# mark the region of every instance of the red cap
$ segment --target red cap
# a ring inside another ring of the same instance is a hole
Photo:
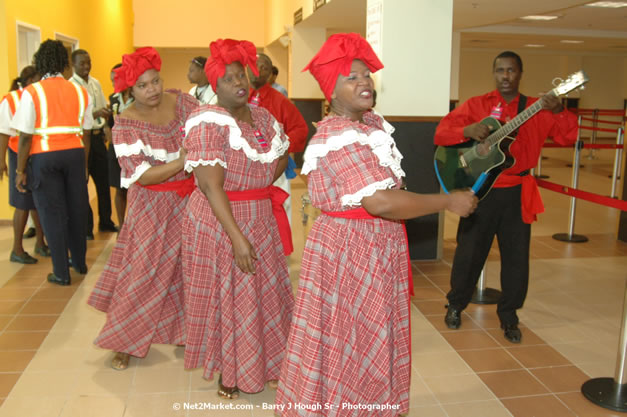
[[[371,73],[373,73],[384,67],[376,55],[368,42],[357,33],[343,33],[333,35],[325,42],[319,51],[303,70],[304,71],[309,70],[312,75],[318,82],[322,91],[329,102],[331,101],[331,97],[339,74],[349,76],[352,63],[355,59],[361,60],[369,69]]]
[[[259,75],[256,64],[257,58],[257,52],[254,44],[248,41],[239,41],[231,39],[218,39],[210,44],[210,50],[211,56],[208,58],[204,68],[207,78],[212,87],[213,91],[216,92],[218,79],[224,76],[227,65],[236,62],[240,62],[244,67],[249,66],[255,75]]]
[[[134,53],[122,55],[122,66],[114,70],[114,91],[117,93],[125,90],[135,85],[136,81],[142,74],[148,70],[153,69],[160,71],[162,61],[157,51],[151,47],[143,47],[137,49]]]

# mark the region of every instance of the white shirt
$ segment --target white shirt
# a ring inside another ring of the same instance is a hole
[[[11,110],[7,99],[5,97],[0,103],[0,133],[7,135],[11,137],[16,135],[16,131],[10,127],[10,125],[12,118]]]
[[[190,89],[189,94],[193,96],[198,100],[199,100],[201,104],[217,104],[217,94],[213,90],[210,84],[207,85],[200,88],[196,85]]]
[[[69,81],[73,82],[85,88],[87,91],[93,105],[93,110],[98,110],[107,106],[107,101],[105,97],[101,86],[98,80],[88,75],[88,80],[87,82],[82,78],[76,74],[74,74]],[[103,128],[106,122],[105,118],[100,117],[94,120],[93,129],[99,129]]]
[[[32,97],[27,89],[23,93],[15,114],[9,126],[14,130],[28,134],[34,134],[35,130],[36,112],[34,103]],[[92,114],[93,104],[90,96],[88,94],[88,102],[83,121],[83,129],[88,130],[93,129],[93,118]],[[50,77],[59,77],[63,78],[62,74],[58,73]],[[48,78],[47,76],[42,79]]]

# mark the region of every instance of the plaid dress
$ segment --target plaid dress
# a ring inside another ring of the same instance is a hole
[[[298,293],[288,341],[287,356],[282,368],[276,403],[286,409],[277,413],[282,416],[395,416],[408,411],[410,377],[408,259],[402,222],[380,219],[347,219],[328,216],[323,213],[317,219],[308,236],[302,261]],[[400,166],[401,156],[388,132],[394,129],[380,117],[370,112],[364,115],[364,123],[353,122],[346,118],[331,116],[318,123],[317,132],[308,145],[302,172],[308,175],[308,188],[312,205],[324,211],[336,212],[359,208],[363,197],[372,195],[379,189],[398,189],[404,174]]]
[[[184,303],[181,258],[181,230],[187,199],[180,197],[177,193],[153,191],[139,185],[136,181],[149,167],[160,165],[178,158],[182,140],[182,128],[187,117],[199,104],[191,96],[177,92],[176,118],[166,125],[154,125],[146,122],[117,117],[113,132],[113,140],[121,171],[121,185],[128,188],[128,213],[111,255],[87,303],[99,310],[107,313],[106,323],[94,343],[100,347],[141,357],[146,355],[152,343],[184,344]],[[182,171],[167,181],[183,180],[187,175]]]
[[[258,257],[255,275],[243,273],[235,263],[230,239],[215,216],[207,199],[198,187],[190,197],[183,227],[183,258],[185,289],[186,325],[185,368],[204,367],[204,378],[212,379],[214,371],[221,372],[224,386],[236,386],[244,392],[260,392],[267,380],[278,379],[284,355],[293,307],[293,297],[287,265],[270,201],[266,200],[230,202],[232,213],[240,229],[252,245]],[[255,131],[248,123],[238,122],[223,109],[216,106],[202,106],[187,121],[184,145],[187,150],[186,170],[190,171],[200,165],[221,165],[224,169],[224,189],[229,192],[263,188],[271,185],[279,157],[288,149],[289,143],[279,123],[264,108],[250,107],[256,128],[263,134],[263,139],[255,139]]]

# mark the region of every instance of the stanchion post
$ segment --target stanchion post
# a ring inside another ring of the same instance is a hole
[[[627,412],[627,365],[626,361],[627,345],[627,333],[626,329],[627,317],[627,287],[626,285],[624,301],[622,321],[614,380],[608,377],[591,379],[584,383],[581,388],[582,394],[590,401],[602,407],[616,411],[623,412]]]
[[[574,234],[574,229],[576,210],[576,199],[573,195],[570,202],[569,229],[568,234],[560,233],[553,235],[553,238],[557,240],[578,243],[587,242],[588,238],[582,235],[578,235]],[[581,140],[581,129],[578,132],[578,137],[575,145],[575,149],[573,165],[573,172],[571,184],[572,189],[578,189],[579,164],[580,160],[581,149],[583,149],[583,143]],[[579,116],[579,126],[581,123],[581,116]]]
[[[622,161],[622,155],[624,139],[624,131],[622,127],[617,130],[617,138],[616,140],[617,148],[615,151],[615,156],[613,173],[612,180],[611,198],[616,198],[616,188]]]
[[[597,129],[598,123],[599,109],[594,109],[593,116],[592,134],[590,142],[592,144],[596,144]],[[591,148],[589,154],[588,153],[587,159],[596,159],[595,150],[594,148]]]
[[[487,288],[486,284],[487,272],[487,263],[485,263],[480,275],[478,283],[472,298],[471,302],[475,304],[496,304],[500,298],[501,292],[498,290],[491,288]]]
[[[543,175],[542,172],[542,163],[543,155],[542,157],[542,152],[541,150],[539,157],[537,165],[537,176],[535,170],[533,175],[537,178],[545,179],[550,177],[547,175]]]

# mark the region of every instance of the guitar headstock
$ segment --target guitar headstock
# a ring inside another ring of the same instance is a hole
[[[570,75],[567,79],[563,81],[556,87],[552,91],[556,96],[563,95],[582,86],[590,80],[583,70],[580,70]]]

